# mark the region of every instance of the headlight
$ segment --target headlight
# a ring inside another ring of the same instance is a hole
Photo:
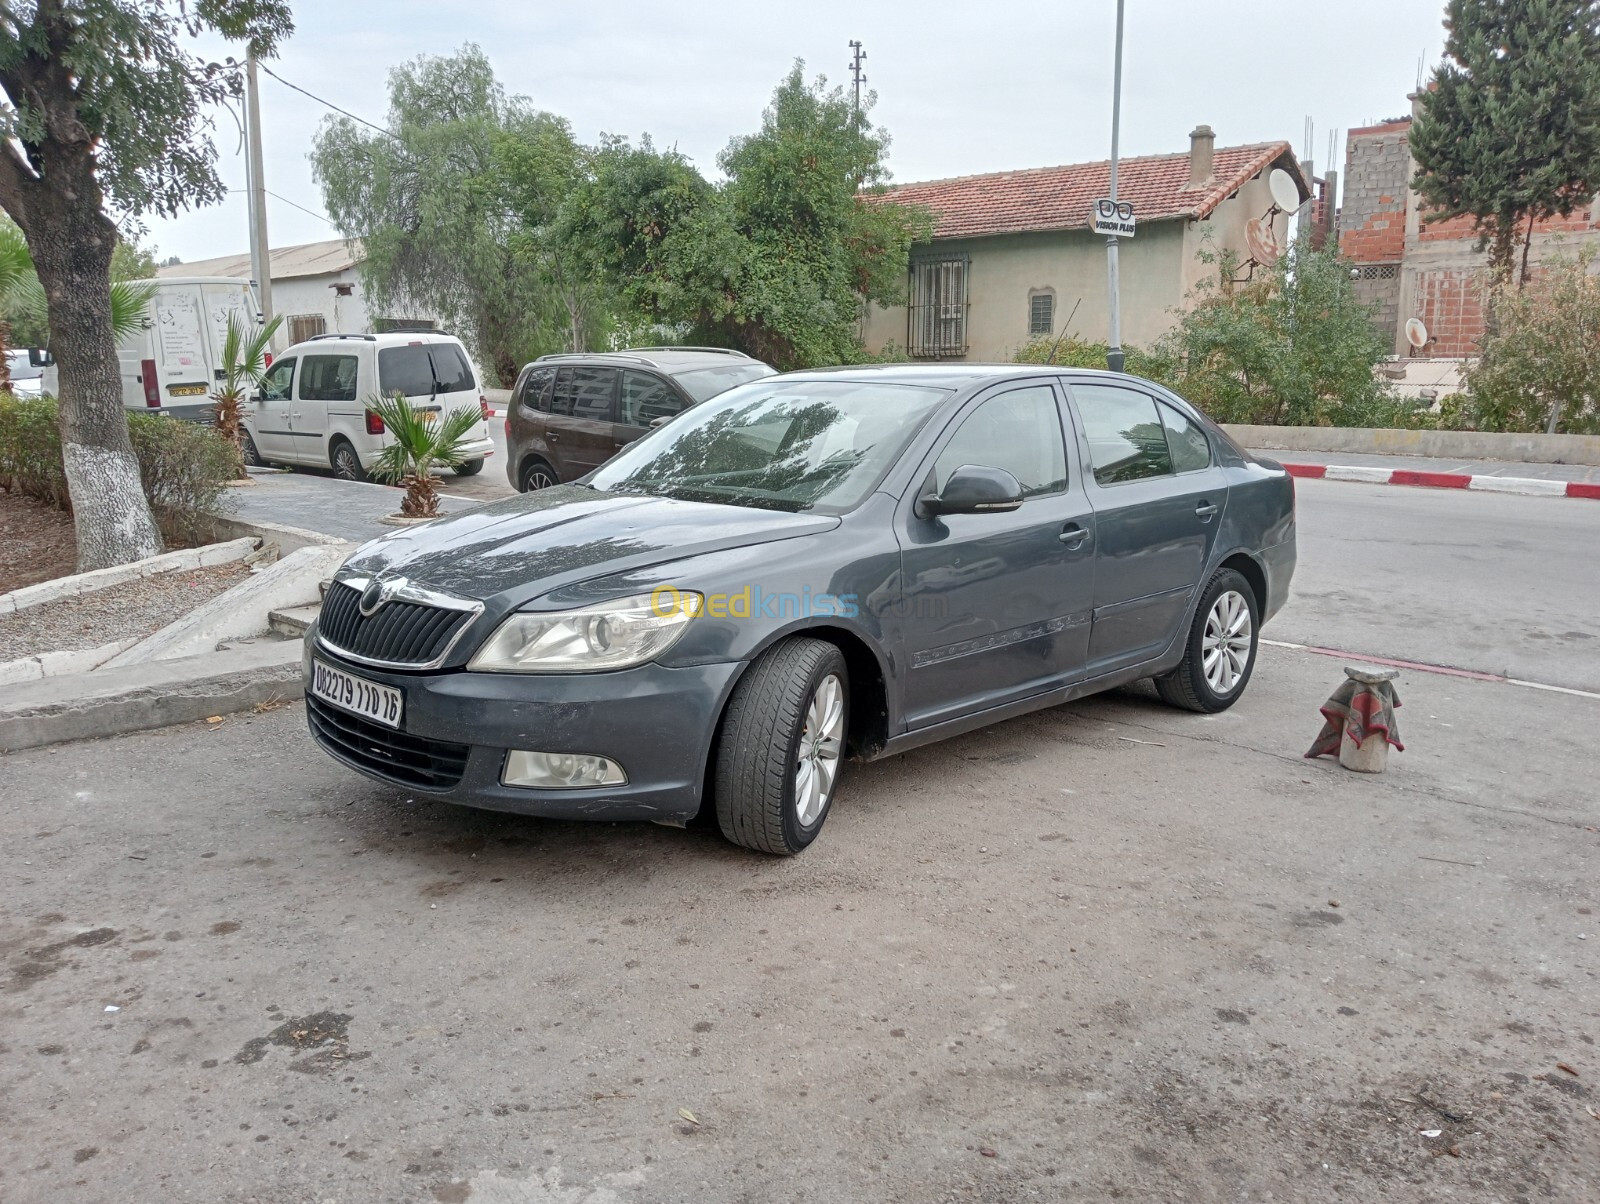
[[[491,672],[552,673],[594,672],[635,666],[656,658],[677,641],[704,601],[698,593],[659,589],[654,595],[640,595],[570,611],[510,614],[470,661],[468,670]]]

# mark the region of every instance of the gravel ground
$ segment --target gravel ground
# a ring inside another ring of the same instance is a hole
[[[248,565],[236,563],[202,569],[170,572],[29,608],[0,618],[0,661],[50,652],[90,649],[122,639],[150,635],[192,608],[218,595],[249,575]]]
[[[12,493],[0,493],[0,594],[74,572],[76,554],[74,524],[70,515]]]

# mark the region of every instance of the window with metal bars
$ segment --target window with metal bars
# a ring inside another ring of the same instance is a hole
[[[1045,336],[1053,333],[1054,295],[1049,293],[1043,293],[1030,296],[1029,307],[1029,336]]]
[[[296,344],[326,333],[326,321],[324,316],[319,314],[295,315],[289,318],[290,332],[290,343]]]
[[[967,282],[968,259],[960,258],[917,260],[911,264],[911,305],[909,311],[908,352],[913,356],[938,358],[964,355],[966,351]]]
[[[1379,264],[1377,265],[1362,265],[1359,269],[1358,279],[1369,280],[1384,280],[1398,278],[1398,264]]]

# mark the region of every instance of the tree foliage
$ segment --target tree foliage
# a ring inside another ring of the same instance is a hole
[[[1373,371],[1389,350],[1371,324],[1371,309],[1356,296],[1347,264],[1332,247],[1314,251],[1307,235],[1301,235],[1275,265],[1246,282],[1234,283],[1239,264],[1231,254],[1203,251],[1202,256],[1215,270],[1196,292],[1174,328],[1155,349],[1155,366],[1165,366],[1166,382],[1218,421],[1249,424],[1381,426],[1394,421],[1397,408],[1388,388]]]
[[[1421,97],[1421,110],[1408,138],[1419,168],[1414,184],[1437,218],[1470,216],[1491,253],[1491,265],[1498,274],[1510,273],[1519,231],[1524,239],[1524,276],[1530,224],[1586,206],[1600,188],[1600,6],[1593,0],[1450,0],[1446,17],[1445,59]]]
[[[726,180],[714,186],[678,153],[613,138],[596,151],[588,177],[569,200],[563,223],[565,237],[591,270],[648,320],[683,329],[689,341],[734,347],[785,369],[860,359],[859,325],[863,303],[903,301],[908,247],[932,229],[926,213],[863,195],[884,181],[888,136],[854,111],[844,91],[819,78],[808,86],[799,62],[776,90],[757,133],[733,139],[718,159]]]
[[[1479,361],[1468,366],[1463,377],[1471,395],[1467,409],[1478,430],[1600,434],[1600,279],[1591,273],[1595,252],[1586,248],[1576,257],[1546,261],[1525,288],[1519,289],[1504,280],[1495,285],[1496,328],[1483,336]]]
[[[387,132],[374,131],[347,117],[329,117],[317,133],[310,158],[330,216],[342,234],[364,243],[363,281],[371,305],[398,311],[412,309],[434,315],[469,340],[486,366],[509,384],[526,358],[563,347],[564,311],[545,284],[548,265],[540,254],[538,232],[550,223],[553,203],[576,170],[577,147],[564,120],[533,108],[526,98],[506,95],[481,48],[470,44],[450,57],[422,56],[390,71]]]

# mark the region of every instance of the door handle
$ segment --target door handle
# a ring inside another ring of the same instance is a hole
[[[1218,512],[1218,507],[1207,500],[1202,500],[1196,507],[1195,514],[1204,521],[1208,521],[1212,517]]]
[[[1074,522],[1066,525],[1059,534],[1058,539],[1070,550],[1075,550],[1082,546],[1089,533],[1087,529]]]
[[[546,432],[546,441],[549,443],[554,443],[559,442],[559,434],[556,432]]]

